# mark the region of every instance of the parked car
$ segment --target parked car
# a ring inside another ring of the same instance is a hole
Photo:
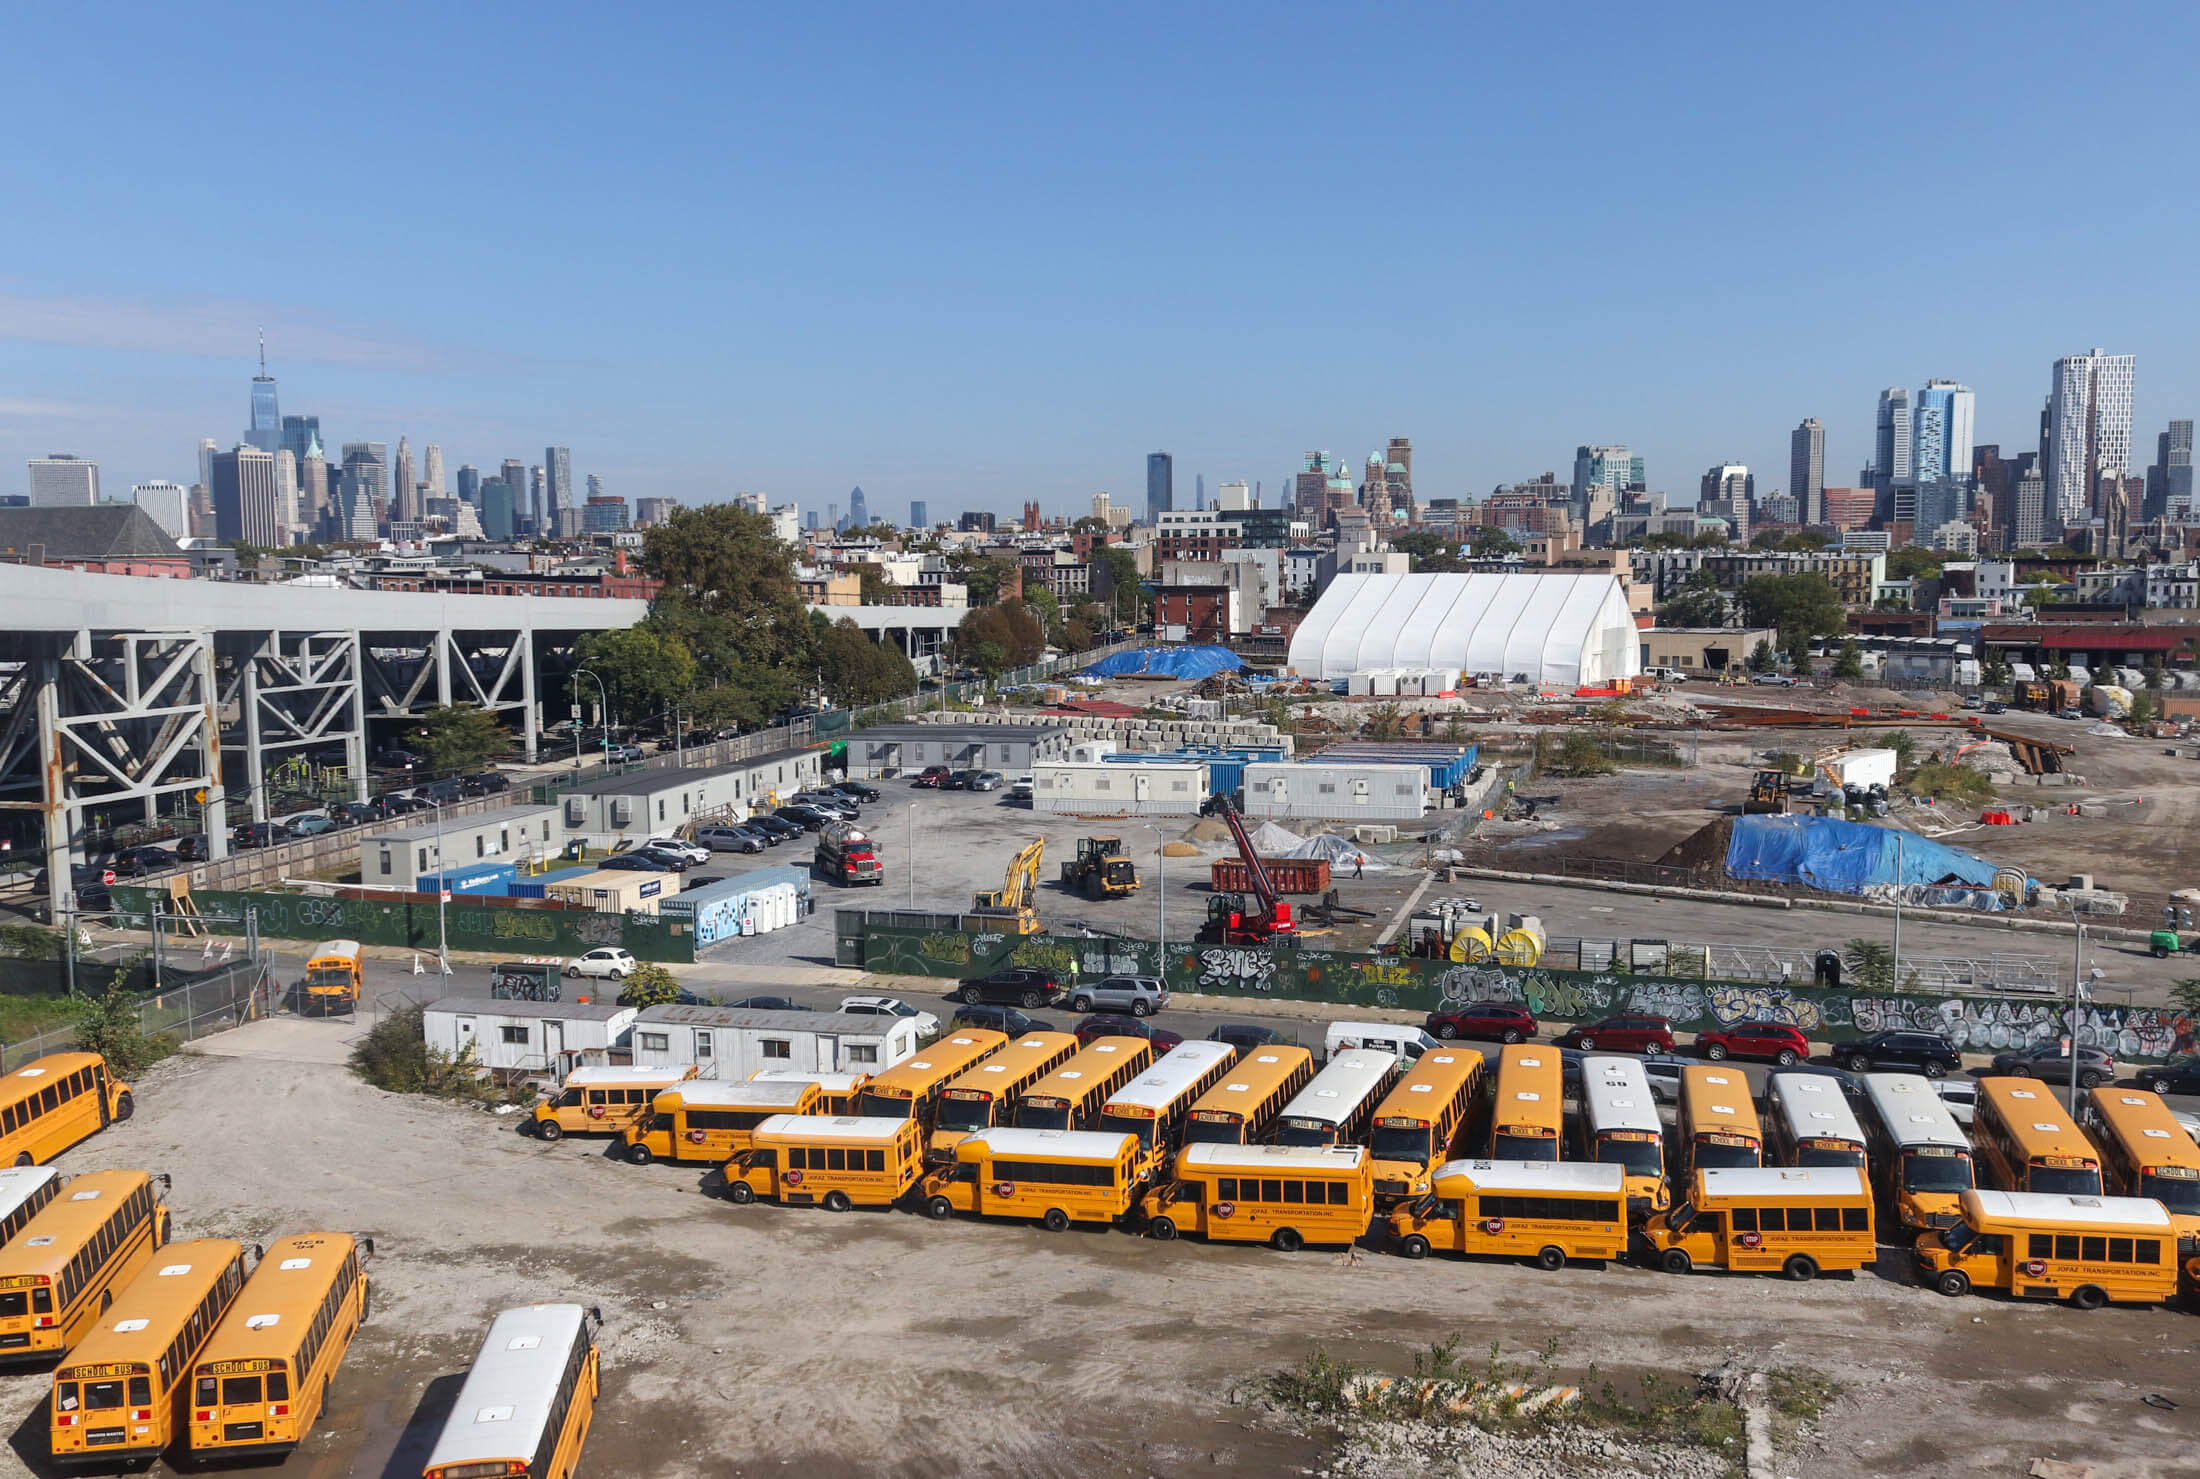
[[[859,806],[851,799],[827,792],[801,792],[792,797],[790,804],[808,808],[836,820],[856,821],[860,814]]]
[[[825,788],[864,803],[871,803],[879,801],[883,794],[875,787],[854,779],[842,779]]]
[[[1035,776],[1028,774],[1017,777],[1010,785],[1008,792],[1009,800],[1033,801],[1035,797]]]
[[[1939,1079],[1961,1067],[1961,1057],[1951,1042],[1941,1034],[1917,1031],[1889,1031],[1835,1045],[1832,1055],[1841,1066],[1855,1073],[1876,1070],[1905,1070],[1917,1072],[1930,1079]]]
[[[375,752],[370,761],[371,768],[383,770],[409,771],[423,767],[427,764],[425,757],[401,748],[391,747]]]
[[[1992,1059],[1991,1073],[1998,1075],[2039,1078],[2050,1083],[2068,1083],[2073,1061],[2060,1043],[2050,1043],[1997,1054]],[[2096,1047],[2080,1046],[2076,1066],[2078,1087],[2090,1089],[2117,1077],[2118,1068],[2111,1054]]]
[[[462,783],[470,794],[483,795],[504,793],[510,791],[510,780],[502,772],[491,770],[468,775],[462,778]]]
[[[73,864],[71,868],[71,886],[80,889],[90,886],[104,887],[112,884],[117,878],[116,870],[112,866],[104,864]],[[42,894],[47,890],[49,871],[42,866],[33,876],[32,887],[34,893]]]
[[[604,753],[605,763],[610,764],[620,764],[637,763],[645,758],[643,750],[637,743],[622,743],[608,746]]]
[[[206,835],[202,834],[190,834],[177,839],[174,849],[178,858],[186,862],[200,862],[208,860],[210,855]]]
[[[1990,715],[1999,715],[2007,712],[2007,706],[2004,702],[1997,700],[1988,700],[1984,706],[1984,712]]]
[[[232,850],[254,850],[277,845],[291,839],[287,825],[277,822],[246,823],[237,828],[232,836]]]
[[[112,870],[117,876],[134,877],[166,871],[177,867],[181,861],[177,854],[165,848],[153,845],[142,845],[120,851],[114,855]]]
[[[1079,1012],[1126,1012],[1133,1016],[1145,1017],[1169,1005],[1170,993],[1161,978],[1130,976],[1110,976],[1093,985],[1082,985],[1073,990],[1069,1004],[1071,1010]]]
[[[1794,686],[1797,680],[1787,675],[1775,673],[1757,673],[1751,675],[1750,680],[1752,684],[1763,686]]]
[[[990,770],[979,770],[971,773],[963,788],[975,792],[988,792],[999,790],[1006,782],[1001,772]]]
[[[600,869],[671,873],[683,871],[672,858],[661,856],[653,856],[641,850],[616,854],[601,860],[596,866]]]
[[[341,824],[331,815],[319,813],[287,818],[286,824],[294,837],[306,837],[315,836],[338,829]]]
[[[1584,1051],[1655,1052],[1672,1053],[1675,1045],[1669,1020],[1659,1016],[1615,1016],[1575,1026],[1556,1040],[1560,1045]]]
[[[415,789],[413,796],[433,807],[454,805],[466,799],[466,791],[456,779],[444,779]]]
[[[1515,1004],[1495,1002],[1472,1002],[1453,1008],[1441,1009],[1429,1014],[1423,1026],[1433,1037],[1446,1040],[1465,1038],[1497,1041],[1506,1044],[1516,1044],[1532,1039],[1541,1028],[1533,1012]]]
[[[771,844],[762,833],[744,826],[709,826],[697,829],[697,842],[713,852],[760,853]]]
[[[615,947],[603,947],[588,951],[583,955],[568,961],[564,968],[564,975],[570,978],[583,976],[621,980],[635,969],[638,963],[632,955],[623,949]]]
[[[433,807],[429,801],[417,793],[392,792],[380,798],[381,806],[386,817],[394,818],[398,816],[431,811]]]
[[[624,856],[638,857],[666,865],[672,872],[684,873],[698,865],[697,860],[685,851],[666,848],[652,841],[634,849]]]
[[[1156,1056],[1166,1053],[1182,1043],[1182,1035],[1171,1030],[1154,1026],[1142,1018],[1106,1013],[1095,1013],[1082,1019],[1074,1030],[1081,1047],[1101,1038],[1118,1036],[1142,1038],[1150,1043]]]
[[[710,862],[712,849],[699,843],[672,837],[651,838],[641,845],[647,849],[662,853],[685,858],[691,865]]]
[[[938,1035],[941,1025],[936,1014],[916,1008],[897,998],[877,995],[853,995],[841,998],[837,1009],[841,1014],[886,1016],[913,1020],[921,1036]]]
[[[1943,1079],[1935,1081],[1933,1087],[1959,1125],[1967,1130],[1972,1126],[1978,1092],[1978,1086],[1975,1080],[1965,1078]]]
[[[1744,1021],[1697,1034],[1696,1045],[1699,1055],[1714,1062],[1733,1057],[1769,1059],[1784,1067],[1800,1063],[1809,1057],[1809,1045],[1802,1033],[1792,1027],[1761,1021]]]
[[[1027,1008],[1058,1004],[1066,992],[1060,978],[1052,971],[1036,967],[1012,966],[983,977],[965,979],[959,982],[957,995],[967,1004],[993,1003],[1018,1005]]]
[[[1297,1046],[1294,1039],[1277,1030],[1253,1024],[1227,1023],[1216,1028],[1208,1034],[1208,1041],[1227,1043],[1235,1049],[1238,1061],[1249,1053],[1266,1046]]]
[[[755,995],[724,1004],[729,1007],[740,1009],[778,1011],[811,1011],[810,1007],[782,996],[770,995]]]
[[[2082,710],[2076,706],[2066,706],[2058,711],[2058,717],[2065,720],[2081,720],[2085,717]]]
[[[961,1028],[973,1028],[1000,1031],[1012,1039],[1036,1032],[1049,1032],[1057,1030],[1052,1022],[1030,1017],[1012,1006],[976,1004],[962,1006],[951,1017],[951,1026]]]
[[[1674,1054],[1654,1053],[1642,1057],[1641,1061],[1653,1098],[1665,1102],[1678,1102],[1683,1070],[1691,1064],[1689,1060]]]
[[[979,773],[975,769],[955,769],[937,784],[941,790],[966,790],[970,781]]]
[[[75,913],[103,913],[113,908],[108,882],[101,881],[103,876],[111,881],[112,871],[104,868],[77,865],[72,868],[71,907]],[[45,875],[43,869],[33,884],[37,902],[33,911],[35,918],[41,922],[52,922],[52,912],[45,898]]]
[[[2171,1059],[2160,1065],[2135,1070],[2137,1081],[2146,1089],[2157,1094],[2200,1094],[2200,1056],[2189,1055]]]
[[[912,781],[912,786],[918,788],[944,788],[953,772],[949,768],[941,764],[924,768]]]
[[[808,832],[816,833],[840,818],[809,806],[790,805],[778,807],[773,815]]]
[[[801,826],[772,814],[760,813],[742,824],[762,833],[774,843],[801,838],[806,830]]]

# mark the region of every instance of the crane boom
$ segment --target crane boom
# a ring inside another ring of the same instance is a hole
[[[1247,870],[1250,883],[1264,914],[1272,916],[1280,897],[1259,858],[1237,812],[1227,798],[1218,798],[1219,809]]]

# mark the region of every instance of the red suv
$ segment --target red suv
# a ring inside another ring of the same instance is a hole
[[[936,765],[925,768],[913,779],[912,786],[920,788],[941,788],[953,772],[948,766]]]
[[[1517,1044],[1533,1038],[1540,1029],[1536,1017],[1524,1007],[1501,1002],[1475,1002],[1430,1013],[1425,1022],[1425,1030],[1439,1039],[1469,1038],[1495,1040],[1505,1044]]]
[[[1674,1052],[1674,1042],[1669,1019],[1655,1016],[1614,1016],[1594,1023],[1578,1024],[1556,1040],[1560,1045],[1586,1051],[1596,1050],[1632,1052]]]
[[[1698,1034],[1696,1044],[1701,1056],[1716,1062],[1732,1056],[1769,1059],[1784,1067],[1806,1060],[1810,1052],[1808,1043],[1802,1033],[1792,1027],[1759,1021],[1745,1021]]]

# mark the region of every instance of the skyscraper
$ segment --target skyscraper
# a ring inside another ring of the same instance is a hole
[[[378,525],[387,519],[387,444],[369,442],[344,444],[342,448],[339,523],[340,538],[373,539]]]
[[[1203,510],[1207,507],[1204,485],[1204,474],[1195,474],[1195,510]]]
[[[276,380],[266,372],[264,333],[260,337],[259,357],[260,365],[259,374],[254,377],[251,388],[249,424],[243,439],[247,444],[271,454],[281,446],[282,424],[278,409]]]
[[[1296,517],[1318,524],[1322,521],[1326,507],[1326,493],[1328,482],[1335,469],[1330,453],[1325,449],[1305,452],[1302,468],[1294,478],[1292,504]]]
[[[95,504],[100,500],[97,462],[68,453],[57,452],[28,461],[30,502],[32,507],[81,507]]]
[[[481,524],[486,538],[495,541],[508,541],[515,535],[513,490],[502,478],[493,478],[482,483],[480,489]]]
[[[576,504],[569,448],[552,446],[545,449],[545,516],[554,527],[558,511]]]
[[[415,484],[413,459],[407,438],[401,434],[396,453],[394,498],[391,517],[393,521],[418,522],[422,514]]]
[[[214,454],[212,495],[216,524],[216,539],[226,543],[243,542],[267,548],[287,544],[277,496],[274,458],[269,452],[242,442],[233,451]]]
[[[1972,460],[1973,393],[1963,385],[1949,380],[1933,379],[1913,397],[1911,408],[1911,477],[1918,483],[1966,480],[1970,475]]]
[[[2194,422],[2190,419],[2172,419],[2166,430],[2158,434],[2156,457],[2147,473],[2143,517],[2150,520],[2167,516],[2175,504],[2190,502],[2192,490],[2192,447]]]
[[[480,507],[480,492],[483,480],[479,468],[471,464],[461,464],[457,471],[457,496],[462,501]]]
[[[921,531],[930,528],[926,503],[921,500],[912,500],[910,507],[910,528]]]
[[[1746,464],[1731,463],[1712,466],[1701,478],[1698,512],[1723,519],[1728,523],[1733,543],[1746,545],[1749,537],[1750,512],[1754,499],[1754,478]]]
[[[311,531],[329,520],[331,505],[328,465],[316,429],[299,464],[301,523]]]
[[[216,440],[210,437],[201,439],[198,451],[198,462],[199,468],[198,487],[211,488],[211,459],[217,448]]]
[[[319,420],[317,415],[284,415],[281,420],[281,447],[290,449],[302,469],[308,448],[318,437]]]
[[[1158,514],[1173,509],[1173,457],[1167,452],[1153,452],[1147,457],[1147,522],[1158,525]]]
[[[2129,473],[2134,356],[2110,356],[2097,347],[2088,354],[2062,357],[2053,366],[2048,420],[2051,445],[2045,467],[2049,518],[2060,527],[2087,519],[2094,511],[2095,487],[2104,476],[2120,479]]]
[[[430,444],[425,448],[422,478],[430,497],[443,498],[448,496],[448,488],[445,479],[445,469],[442,448],[437,444]]]
[[[1573,514],[1585,527],[1594,525],[1615,512],[1619,497],[1634,481],[1634,472],[1640,461],[1626,445],[1582,445],[1577,447],[1571,489]]]
[[[545,504],[545,469],[537,464],[528,470],[529,494],[529,505],[532,511],[532,528],[537,535],[555,535],[557,531],[557,521]]]
[[[171,538],[180,540],[188,535],[188,490],[182,485],[168,480],[154,480],[138,484],[133,489],[133,499]]]
[[[1788,492],[1796,500],[1800,522],[1808,525],[1824,523],[1824,427],[1820,418],[1810,417],[1801,422],[1791,435],[1791,466]]]
[[[1882,391],[1877,411],[1875,453],[1873,465],[1877,476],[1877,485],[1883,495],[1893,483],[1912,479],[1912,426],[1909,391],[1902,387],[1890,387]]]
[[[301,510],[298,459],[286,448],[279,448],[274,455],[273,469],[277,518],[283,535],[276,543],[287,545],[294,542],[303,525]]]
[[[598,498],[606,496],[602,478],[600,474],[592,472],[585,477],[586,496],[591,499]]]

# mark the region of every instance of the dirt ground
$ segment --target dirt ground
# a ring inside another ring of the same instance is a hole
[[[582,1475],[1176,1476],[1317,1473],[1335,1458],[1329,1443],[1231,1397],[1242,1382],[1299,1360],[1311,1349],[1397,1371],[1432,1339],[1528,1353],[1555,1338],[1560,1380],[1704,1371],[1728,1357],[1825,1372],[1843,1393],[1780,1464],[1782,1474],[2023,1474],[2035,1455],[2092,1463],[2098,1475],[2200,1475],[2200,1318],[2171,1310],[2074,1311],[1941,1297],[1913,1286],[1892,1250],[1874,1273],[1806,1285],[1614,1267],[1546,1272],[1501,1263],[1409,1262],[1377,1252],[1277,1252],[877,1213],[738,1208],[701,1194],[694,1169],[625,1166],[584,1140],[546,1147],[514,1133],[512,1119],[379,1094],[334,1065],[189,1055],[145,1076],[136,1118],[66,1154],[63,1171],[139,1165],[173,1173],[177,1236],[267,1237],[328,1226],[376,1238],[374,1318],[355,1343],[324,1421],[280,1472],[318,1477],[414,1475],[492,1311],[515,1302],[569,1299],[603,1307],[606,1388]],[[0,1378],[10,1437],[0,1472],[43,1474],[43,1375]],[[2171,1413],[2140,1404],[2151,1391],[2183,1404]],[[1618,1459],[1576,1473],[1631,1473]]]

